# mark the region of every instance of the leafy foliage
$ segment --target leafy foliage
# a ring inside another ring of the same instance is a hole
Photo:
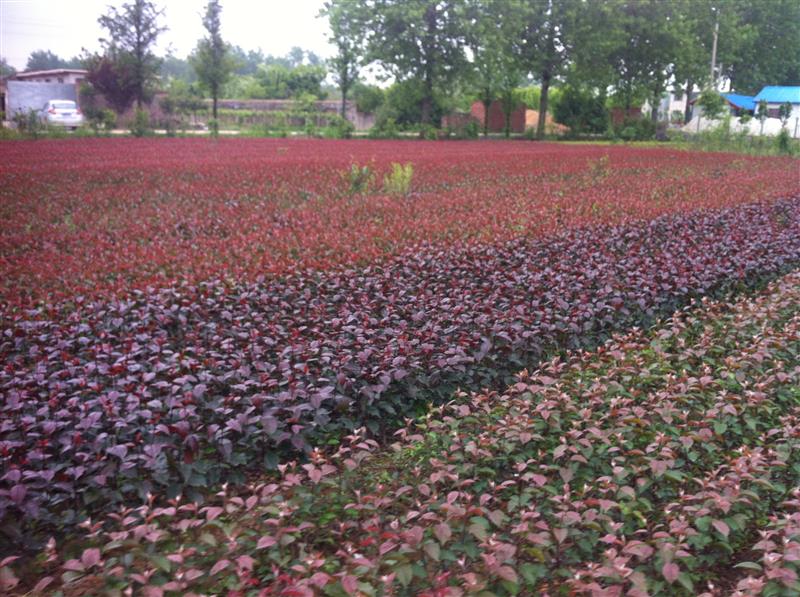
[[[210,0],[206,7],[203,23],[208,35],[199,42],[190,60],[200,83],[210,93],[212,100],[212,117],[215,121],[218,117],[218,100],[223,87],[229,79],[234,66],[229,47],[223,40],[221,36],[221,6],[217,0]]]
[[[235,492],[225,488],[202,505],[173,500],[157,505],[151,496],[143,505],[86,525],[79,543],[50,542],[34,566],[39,588],[140,590],[144,593],[219,593],[230,590],[256,594],[341,595],[406,593],[423,595],[508,594],[556,594],[797,595],[800,546],[800,377],[800,276],[795,273],[773,284],[762,296],[732,304],[703,300],[648,333],[639,330],[611,339],[594,353],[578,352],[553,360],[532,374],[523,371],[504,393],[463,394],[400,431],[390,451],[356,432],[325,454],[316,450],[305,463],[288,462],[275,474]],[[16,587],[20,562],[13,555],[0,563],[5,589]],[[13,494],[24,500],[23,488]]]
[[[797,194],[796,162],[789,158],[743,159],[739,156],[637,148],[527,144],[440,143],[261,139],[221,139],[213,145],[201,139],[87,139],[67,147],[56,141],[16,144],[3,154],[6,168],[0,171],[0,194],[7,225],[0,228],[0,301],[13,309],[50,305],[79,297],[87,299],[222,277],[247,281],[309,268],[323,269],[376,262],[420,243],[498,242],[522,236],[539,237],[579,226],[620,223],[701,208],[709,209]],[[414,202],[400,202],[381,196],[347,198],[348,184],[340,176],[354,164],[371,164],[379,185],[393,162],[414,164]],[[609,175],[598,181],[590,165],[607,154]]]
[[[571,229],[550,237],[454,247],[418,247],[379,263],[345,271],[307,272],[253,284],[216,282],[135,293],[124,300],[91,302],[49,317],[40,312],[9,323],[0,350],[5,365],[0,380],[5,399],[0,435],[4,485],[0,492],[0,517],[5,532],[22,537],[28,522],[75,524],[87,513],[151,493],[197,497],[199,489],[226,481],[243,482],[247,465],[273,467],[288,451],[307,450],[330,434],[363,426],[379,434],[385,422],[412,415],[431,401],[446,401],[458,387],[481,388],[504,383],[515,371],[563,349],[593,346],[619,328],[646,324],[700,295],[746,286],[800,262],[800,203],[797,199],[717,211],[668,216],[648,222]]]
[[[725,100],[719,93],[714,90],[707,90],[702,93],[697,101],[698,105],[703,109],[703,113],[706,118],[713,120],[718,118],[724,113],[726,106]]]
[[[384,177],[383,186],[386,193],[398,195],[408,195],[411,189],[411,185],[414,173],[413,164],[409,163],[404,164],[394,163],[391,166],[391,172]]]
[[[27,60],[25,70],[30,71],[57,69],[67,68],[68,69],[78,69],[83,68],[82,60],[76,57],[68,60],[62,58],[48,50],[34,50],[29,56]]]
[[[103,59],[111,64],[119,86],[123,88],[130,87],[138,109],[150,98],[152,84],[158,73],[161,61],[154,53],[154,47],[158,38],[167,29],[158,22],[163,15],[163,9],[159,10],[150,0],[132,0],[118,8],[109,6],[107,14],[101,16],[98,21],[102,28],[106,30],[108,37],[101,40],[106,51]]]

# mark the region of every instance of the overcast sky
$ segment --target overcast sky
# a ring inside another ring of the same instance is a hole
[[[0,0],[0,55],[18,70],[24,69],[29,54],[36,49],[49,50],[65,59],[81,54],[83,48],[93,51],[99,49],[98,39],[103,33],[97,22],[98,17],[105,12],[109,5],[121,6],[124,0]],[[325,57],[332,53],[327,41],[327,25],[325,20],[316,18],[324,0],[222,0],[222,32],[225,40],[248,50],[260,48],[267,54],[283,55],[293,46],[299,46]],[[160,37],[158,53],[164,54],[169,46],[178,57],[185,57],[195,46],[204,33],[200,19],[207,0],[156,0],[156,5],[165,8],[164,24],[170,29]]]

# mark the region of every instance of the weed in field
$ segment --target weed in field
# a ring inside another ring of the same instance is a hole
[[[351,165],[350,169],[342,173],[342,178],[345,182],[346,186],[346,194],[350,196],[369,193],[374,188],[376,176],[372,165],[359,165],[355,163]]]
[[[389,194],[398,195],[408,195],[411,189],[411,184],[414,172],[414,168],[412,163],[401,164],[397,163],[391,163],[391,172],[384,177],[383,184],[384,191]]]

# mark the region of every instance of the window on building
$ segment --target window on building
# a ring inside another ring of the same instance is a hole
[[[45,81],[46,82],[48,83],[52,81],[48,78],[46,78]]]
[[[64,83],[64,81],[63,77],[58,77],[58,83]]]
[[[771,118],[779,118],[779,108],[768,108],[767,113],[768,117]]]

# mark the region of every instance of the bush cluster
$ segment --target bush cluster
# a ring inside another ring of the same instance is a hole
[[[774,284],[760,297],[731,304],[704,300],[647,333],[640,330],[616,337],[592,353],[577,353],[552,361],[531,375],[523,371],[503,393],[464,394],[402,430],[389,450],[355,432],[327,455],[316,451],[306,463],[291,462],[239,491],[222,489],[201,505],[174,500],[159,504],[152,500],[86,526],[79,540],[51,542],[33,565],[6,558],[0,565],[0,588],[50,590],[140,591],[144,594],[221,594],[359,595],[402,594],[456,597],[468,594],[517,595],[561,595],[791,596],[800,593],[800,392],[800,277],[796,273]]]
[[[752,285],[800,263],[800,199],[664,217],[651,222],[572,229],[552,237],[520,239],[503,243],[418,247],[378,264],[348,270],[299,272],[262,283],[234,285],[221,281],[132,294],[127,300],[88,302],[55,318],[33,311],[6,326],[0,346],[0,390],[5,397],[0,425],[0,521],[7,536],[22,538],[29,522],[47,525],[77,524],[86,514],[151,493],[197,496],[200,489],[226,481],[242,482],[248,468],[275,467],[282,457],[363,425],[379,434],[389,422],[420,412],[430,403],[448,400],[456,389],[491,387],[507,382],[513,373],[565,349],[598,345],[620,328],[647,324],[698,296]]]

